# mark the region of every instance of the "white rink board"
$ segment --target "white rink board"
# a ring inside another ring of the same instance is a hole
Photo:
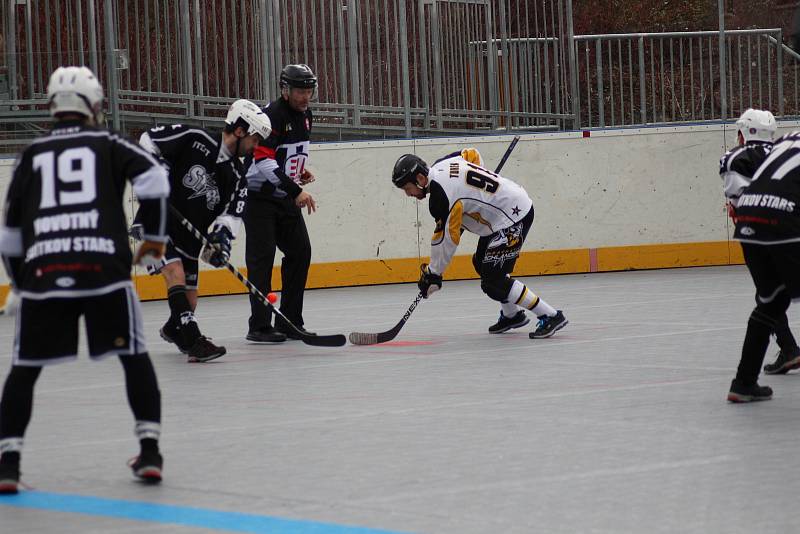
[[[729,236],[718,170],[719,157],[736,143],[734,125],[702,125],[592,131],[588,139],[580,132],[524,134],[501,174],[521,183],[533,198],[536,212],[534,228],[525,246],[525,250],[550,250],[633,245],[725,241]],[[429,161],[466,146],[477,146],[488,168],[494,168],[512,138],[511,134],[479,137],[312,144],[309,167],[317,174],[317,181],[306,188],[318,202],[318,212],[306,217],[312,244],[314,263],[405,258],[424,256],[434,226],[425,202],[418,205],[389,183],[394,160],[404,153],[414,152]],[[14,159],[0,159],[0,192],[4,199]],[[232,263],[244,267],[244,239],[236,239]],[[477,238],[466,233],[460,254],[471,253]],[[798,122],[783,122],[779,134],[798,127]],[[0,283],[8,283],[3,273]]]

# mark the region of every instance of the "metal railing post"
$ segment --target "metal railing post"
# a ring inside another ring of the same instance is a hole
[[[404,116],[405,134],[408,139],[412,136],[411,113],[411,104],[410,83],[409,62],[408,35],[406,5],[405,0],[401,0],[397,3],[399,10],[399,17],[398,21],[400,28],[397,36],[400,41],[401,59],[401,68]]]
[[[118,89],[116,63],[115,51],[116,47],[116,34],[114,30],[114,11],[113,0],[105,0],[104,4],[105,20],[105,35],[106,55],[108,79],[107,81],[109,100],[109,110],[112,116],[114,130],[119,131],[121,123],[119,114],[118,97]]]
[[[90,67],[93,72],[97,72],[99,68],[96,28],[97,24],[97,20],[95,0],[87,0],[87,10],[88,24],[87,22],[89,45],[89,55]]]
[[[601,50],[602,46],[602,40],[598,38],[595,42],[595,55],[597,79],[598,86],[597,95],[599,118],[599,127],[605,127],[604,106],[603,68],[602,61],[602,54]]]
[[[572,111],[574,116],[573,125],[573,129],[579,129],[581,125],[580,118],[580,103],[578,85],[578,69],[576,49],[576,44],[574,36],[573,18],[572,11],[572,0],[566,0],[567,18],[567,37],[569,49],[570,77],[570,90],[572,93]]]
[[[358,39],[357,22],[358,0],[348,0],[348,5],[346,6],[349,44],[349,56],[351,80],[351,86],[353,106],[353,122],[354,126],[360,125],[360,84]]]
[[[724,0],[718,0],[719,34],[719,61],[720,83],[720,117],[723,122],[727,117],[727,80],[726,76],[727,66],[726,56],[725,37]]]
[[[776,45],[777,51],[776,59],[777,63],[778,87],[778,116],[784,116],[784,76],[783,53],[782,30],[778,33]]]
[[[190,34],[191,21],[188,0],[181,0],[180,5],[181,11],[180,16],[181,20],[180,27],[184,68],[184,83],[183,92],[190,95],[194,95],[193,82],[192,48]],[[194,116],[194,99],[190,96],[187,106],[187,118]]]
[[[645,63],[644,54],[644,37],[640,35],[638,38],[638,51],[639,73],[641,122],[643,124],[647,124],[646,92],[645,81],[645,74],[644,67]]]
[[[270,38],[271,32],[268,31],[268,25],[271,21],[271,17],[268,14],[267,0],[259,0],[259,32],[262,50],[260,56],[262,68],[263,99],[267,102],[271,101],[271,91],[273,90],[271,81],[272,77],[270,74],[271,59],[273,51],[273,42]]]
[[[7,9],[6,50],[8,69],[8,77],[9,95],[11,100],[18,99],[17,63],[16,52],[16,0],[7,0]]]

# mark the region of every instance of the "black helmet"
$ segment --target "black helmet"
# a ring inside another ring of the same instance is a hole
[[[415,155],[411,154],[405,154],[396,161],[392,174],[392,181],[397,188],[402,188],[404,184],[416,181],[417,174],[421,173],[427,176],[429,170],[427,165],[422,159]]]
[[[280,81],[281,88],[285,87],[306,88],[317,88],[317,78],[309,66],[304,64],[291,64],[286,66],[281,70]]]

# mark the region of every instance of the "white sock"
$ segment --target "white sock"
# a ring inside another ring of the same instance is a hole
[[[545,316],[549,316],[551,317],[556,315],[557,311],[551,306],[542,299],[538,299],[538,303],[532,308],[533,313],[538,317]]]
[[[507,303],[503,303],[503,313],[507,318],[517,312],[506,312],[506,306],[518,306],[532,311],[539,317],[544,315],[553,316],[557,313],[555,309],[543,300],[518,280],[514,280],[512,287],[507,298]]]
[[[501,303],[501,312],[505,317],[509,318],[514,316],[519,310],[518,306],[510,302]]]

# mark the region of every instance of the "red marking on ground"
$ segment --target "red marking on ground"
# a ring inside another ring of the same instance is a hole
[[[387,342],[375,345],[379,347],[382,346],[393,346],[404,347],[411,346],[432,345],[437,343],[433,341],[390,341],[392,342]]]

